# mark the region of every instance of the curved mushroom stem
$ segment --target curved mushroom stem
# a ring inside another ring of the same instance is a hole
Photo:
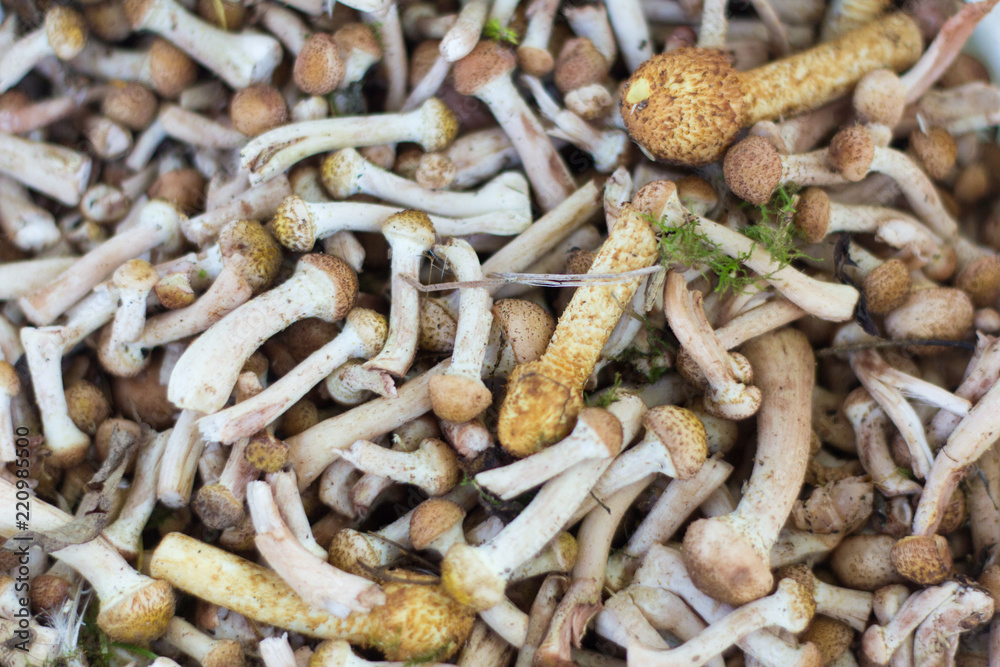
[[[881,665],[886,665],[895,652],[903,643],[935,609],[956,595],[962,586],[957,582],[953,581],[924,589],[910,596],[905,601],[884,625],[872,625],[865,632],[862,638],[862,649],[865,655],[875,663]]]
[[[129,491],[129,495],[117,519],[103,530],[105,538],[129,561],[135,561],[138,557],[142,542],[141,535],[156,505],[156,479],[158,475],[162,456],[169,438],[169,432],[156,434],[145,443],[136,460],[135,471]]]
[[[814,378],[812,349],[804,335],[792,329],[784,329],[753,340],[744,345],[744,353],[756,371],[756,381],[764,398],[758,416],[758,442],[754,468],[736,511],[725,516],[697,521],[688,530],[684,538],[686,564],[699,588],[727,603],[739,604],[762,596],[772,585],[768,554],[791,510],[804,477],[810,449],[811,400]]]

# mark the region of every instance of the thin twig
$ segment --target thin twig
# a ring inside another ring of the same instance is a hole
[[[663,266],[652,266],[621,273],[584,274],[542,274],[520,273],[489,273],[484,280],[457,282],[429,285],[424,285],[409,276],[401,276],[409,285],[422,292],[450,291],[456,289],[500,286],[517,283],[543,287],[577,287],[595,284],[615,284],[663,271]]]
[[[823,357],[845,352],[851,352],[869,349],[873,349],[912,346],[931,346],[952,347],[972,351],[975,347],[974,343],[967,341],[960,341],[925,339],[906,339],[902,340],[882,340],[830,347],[814,351],[817,357]]]

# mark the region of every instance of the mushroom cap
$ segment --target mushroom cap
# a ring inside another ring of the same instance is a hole
[[[652,433],[667,448],[671,460],[677,472],[677,479],[688,479],[700,470],[708,454],[708,447],[706,431],[702,422],[694,413],[685,408],[672,405],[663,405],[649,409],[642,421],[648,433]]]
[[[587,37],[576,37],[566,40],[555,63],[553,80],[558,90],[563,94],[590,84],[602,82],[608,73],[608,63],[603,55]]]
[[[129,289],[148,292],[153,289],[160,277],[153,265],[146,260],[132,259],[118,267],[113,274],[113,283],[120,289]]]
[[[831,202],[828,194],[819,187],[810,187],[800,193],[793,218],[793,222],[801,234],[806,243],[819,243],[826,235],[829,225]]]
[[[897,340],[907,339],[960,340],[968,333],[972,325],[974,314],[974,309],[971,299],[964,291],[954,288],[935,287],[911,292],[905,303],[888,314],[885,319],[886,330],[890,337]],[[919,354],[940,354],[942,349],[935,346],[916,346],[913,351]]]
[[[284,442],[265,430],[254,434],[250,439],[244,451],[244,459],[258,470],[268,473],[279,472],[287,462],[289,450],[289,446]],[[288,430],[286,425],[291,409],[284,416],[282,424],[287,436]]]
[[[771,143],[764,137],[752,135],[745,138],[730,148],[726,153],[723,165],[724,177],[731,190],[739,197],[755,205],[761,205],[768,202],[781,181],[783,170],[782,158]]]
[[[828,665],[850,648],[854,638],[854,630],[847,624],[824,615],[815,615],[807,628],[800,637],[800,642],[809,642],[816,646],[821,656],[821,665]]]
[[[10,397],[16,396],[20,393],[21,387],[20,379],[14,366],[4,360],[0,360],[0,394]]]
[[[451,158],[441,153],[431,152],[433,153],[423,153],[420,157],[414,173],[414,178],[421,187],[428,189],[444,189],[453,182],[458,172],[457,167]]]
[[[322,96],[332,92],[343,80],[345,72],[345,65],[339,46],[330,34],[318,32],[308,36],[295,60],[293,70],[293,78],[297,87],[306,94]]]
[[[432,97],[425,101],[421,107],[421,136],[418,141],[419,145],[426,151],[430,152],[443,150],[455,139],[460,127],[460,122],[454,112],[443,102],[436,97]]]
[[[285,123],[288,118],[288,109],[283,95],[273,86],[263,83],[258,83],[236,91],[230,103],[230,116],[235,129],[245,135],[250,136],[256,136]]]
[[[989,255],[977,259],[969,264],[955,277],[954,285],[968,294],[974,306],[983,307],[993,304],[1000,293],[1000,257]]]
[[[370,357],[375,356],[383,347],[388,331],[388,326],[385,316],[367,308],[355,307],[347,314],[345,328],[349,326],[355,330],[363,342],[364,350],[361,356]]]
[[[274,237],[258,222],[250,220],[238,220],[226,225],[220,233],[218,241],[223,257],[228,258],[238,255],[244,259],[237,266],[243,278],[255,293],[267,288],[276,278],[281,267],[282,259],[281,249]]]
[[[901,121],[905,106],[906,90],[899,76],[888,68],[870,72],[861,78],[855,88],[853,95],[853,105],[861,123],[877,123],[893,128]]]
[[[148,584],[109,604],[102,600],[97,620],[98,626],[113,640],[142,646],[163,635],[175,611],[175,596],[170,584],[162,580],[149,580]]]
[[[610,412],[604,408],[594,407],[586,407],[581,410],[577,417],[577,424],[584,423],[593,431],[607,448],[609,456],[613,457],[617,455],[622,447],[623,433],[620,421]]]
[[[358,289],[358,277],[356,273],[346,262],[335,256],[318,253],[312,253],[301,257],[295,271],[314,271],[330,282],[334,290],[333,299],[323,305],[323,312],[314,313],[315,317],[332,321],[343,319],[354,306],[356,302]]]
[[[910,294],[911,278],[906,265],[898,259],[889,259],[871,271],[864,279],[862,287],[869,311],[874,314],[885,314],[902,305]]]
[[[899,540],[892,548],[890,554],[891,561],[897,572],[909,580],[921,585],[927,586],[939,584],[950,576],[954,568],[951,555],[946,538],[941,535],[926,536],[910,535]]]
[[[402,248],[416,252],[424,252],[430,249],[435,243],[435,235],[434,228],[429,216],[424,212],[413,209],[406,209],[390,216],[383,223],[381,229],[383,235],[395,253]]]
[[[113,82],[109,85],[110,91],[102,103],[102,113],[110,119],[136,131],[146,128],[152,121],[158,106],[157,98],[146,86],[135,82]]]
[[[504,449],[514,457],[523,458],[539,451],[548,445],[560,441],[569,434],[575,422],[574,416],[578,414],[583,406],[582,387],[568,385],[560,380],[551,378],[545,374],[553,369],[541,359],[516,366],[508,378],[508,393],[501,411],[506,416],[500,420],[498,427],[498,437]],[[550,399],[545,401],[532,400],[533,396],[546,396]]]
[[[78,12],[63,5],[53,5],[45,16],[44,26],[49,44],[56,56],[62,60],[72,59],[78,55],[87,43],[88,31],[84,17]]]
[[[306,201],[298,195],[292,194],[286,196],[277,209],[274,216],[268,224],[268,228],[271,234],[281,245],[294,252],[308,252],[313,248],[316,238],[316,225],[312,214]],[[324,170],[327,165],[324,161]]]
[[[478,548],[461,543],[456,543],[449,550],[441,565],[441,579],[443,587],[455,600],[473,610],[480,611],[494,607],[502,601],[507,583],[480,557]]]
[[[38,576],[33,580],[30,589],[30,598],[32,609],[37,612],[44,611],[49,612],[59,608],[65,601],[73,584],[69,581],[61,577],[46,573]]]
[[[866,176],[874,158],[874,142],[869,131],[864,126],[854,125],[843,129],[837,132],[831,140],[828,151],[828,156],[832,167],[836,170],[846,179],[853,182],[859,181]]]
[[[850,536],[844,539],[831,555],[830,564],[832,569],[844,586],[858,590],[873,591],[890,584],[899,583],[904,581],[890,560],[890,552],[895,542],[894,538],[888,535],[879,535],[869,534]]]
[[[428,72],[440,56],[440,40],[425,40],[416,45],[409,59],[409,86],[416,87]]]
[[[185,53],[166,40],[157,37],[152,43],[149,50],[149,68],[154,87],[159,94],[166,98],[172,98],[176,97],[196,80],[198,73],[197,64]],[[126,3],[127,9],[130,3]]]
[[[479,42],[468,55],[454,63],[452,67],[452,75],[456,92],[462,95],[474,95],[481,88],[499,77],[508,75],[516,66],[517,62],[514,52],[493,41],[484,41]]]
[[[524,72],[529,75],[539,77],[543,77],[549,74],[554,69],[555,61],[548,49],[522,45],[518,47],[516,53],[518,66]]]
[[[773,585],[773,578],[766,555],[762,557],[752,543],[724,517],[696,520],[687,529],[683,543],[684,561],[692,580],[699,589],[711,597],[733,606],[738,606],[767,595]]]
[[[410,520],[410,539],[415,550],[423,550],[433,541],[464,520],[465,511],[462,507],[450,500],[438,498],[431,498],[421,503],[414,511]]]
[[[365,167],[365,158],[356,150],[352,148],[346,148],[331,153],[325,157],[321,165],[321,182],[326,189],[334,199],[345,199],[357,193],[356,185],[362,171]]]
[[[82,379],[75,382],[66,389],[65,396],[68,414],[75,425],[82,431],[90,435],[94,435],[100,425],[111,416],[112,408],[110,401],[101,389],[87,380]]]
[[[368,53],[373,59],[378,60],[382,58],[383,52],[377,36],[371,27],[363,23],[352,22],[343,25],[332,34],[333,39],[344,52],[348,53],[353,50],[359,50]]]
[[[677,190],[677,197],[686,208],[692,207],[696,215],[703,215],[716,206],[719,200],[718,194],[713,186],[706,179],[693,175],[688,175],[678,179],[675,183]]]
[[[165,200],[187,215],[195,213],[204,203],[205,189],[207,182],[203,174],[195,168],[183,168],[171,170],[160,175],[149,189],[148,194],[153,199],[159,198]]]
[[[93,442],[98,460],[102,461],[106,460],[109,454],[111,437],[116,429],[125,431],[138,442],[142,437],[142,429],[136,422],[122,418],[110,418],[101,422],[95,431]],[[131,447],[127,456],[128,461],[125,474],[132,474],[139,447]]]
[[[197,12],[200,17],[211,24],[229,31],[239,32],[242,28],[248,8],[241,2],[237,0],[220,0],[216,2],[212,0],[197,0]]]
[[[221,530],[238,524],[244,516],[244,504],[242,500],[236,499],[230,489],[220,483],[204,486],[199,490],[192,504],[194,510],[202,520],[205,525],[216,530]]]
[[[437,416],[447,421],[459,423],[471,420],[488,408],[492,403],[493,397],[491,392],[480,379],[446,373],[432,376],[428,386],[432,408]]]
[[[434,583],[435,577],[404,570],[391,570],[388,574],[395,579],[381,584],[386,596],[386,603],[373,609],[370,613],[372,631],[365,644],[383,652],[389,661],[408,661],[433,656],[437,660],[448,660],[464,645],[471,631],[476,616],[474,610],[459,603],[448,594],[443,586]],[[406,579],[408,583],[400,583],[398,579]]]
[[[215,642],[212,648],[201,660],[202,667],[242,667],[245,663],[245,658],[243,649],[240,643],[233,639],[222,639]]]
[[[942,180],[946,178],[956,162],[958,149],[956,140],[946,129],[939,127],[930,127],[926,133],[919,128],[914,128],[909,137],[909,144],[920,163],[931,178],[937,180]]]
[[[718,160],[742,128],[744,119],[745,91],[738,74],[721,51],[686,47],[654,56],[636,69],[627,81],[619,106],[628,133],[648,155],[655,159],[692,166],[702,166]]]
[[[523,299],[508,298],[495,301],[491,310],[495,320],[499,325],[511,349],[516,363],[520,364],[535,360],[543,354],[555,329],[556,323],[552,316],[539,305]]]
[[[596,252],[583,248],[574,248],[568,255],[566,261],[564,270],[566,274],[586,274],[590,269],[596,256]]]
[[[455,337],[457,330],[457,317],[443,300],[426,296],[421,299],[420,326],[418,345],[421,350],[437,352],[449,352],[453,350]]]

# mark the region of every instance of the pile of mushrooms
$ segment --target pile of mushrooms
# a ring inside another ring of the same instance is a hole
[[[1000,664],[1000,191],[1000,87],[962,46],[997,1],[915,0],[896,12],[885,2],[836,1],[556,0],[84,0],[0,5],[0,551],[0,664],[319,667],[424,663],[493,666],[923,667]]]

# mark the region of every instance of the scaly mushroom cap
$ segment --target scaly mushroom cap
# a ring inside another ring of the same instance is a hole
[[[218,640],[208,654],[202,659],[201,663],[202,667],[243,667],[245,660],[244,652],[241,645],[238,641],[231,639],[226,639],[222,640]]]
[[[100,425],[111,416],[112,407],[107,397],[101,389],[89,381],[81,379],[73,383],[65,392],[65,398],[67,405],[67,411],[74,424],[82,431],[90,435],[94,435]]]
[[[539,358],[547,347],[555,328],[556,323],[552,316],[534,302],[512,298],[495,301],[491,310],[495,320],[500,326],[512,350],[516,363],[521,364]]]
[[[173,590],[168,582],[160,580],[150,580],[148,584],[108,606],[102,600],[97,620],[98,626],[113,640],[143,646],[162,636],[175,612],[175,598]]]
[[[947,540],[942,535],[924,536],[912,535],[903,538],[894,545],[890,553],[891,562],[897,571],[911,581],[926,586],[939,584],[951,575],[954,568]]]
[[[741,129],[744,117],[745,92],[739,76],[721,51],[686,47],[655,56],[638,67],[627,81],[619,106],[628,133],[651,158],[691,166],[702,166],[718,160]]]
[[[164,98],[172,98],[176,97],[196,80],[198,73],[198,66],[188,55],[166,40],[157,37],[151,45],[149,52],[149,62],[150,74],[155,88]],[[129,2],[125,4],[128,12]]]
[[[60,60],[67,60],[76,57],[82,50],[87,42],[88,33],[85,20],[80,13],[66,6],[56,5],[51,7],[46,15],[44,24],[48,41],[53,51]]]
[[[468,55],[453,64],[452,73],[455,91],[462,95],[473,95],[482,87],[499,77],[508,75],[516,66],[516,56],[512,51],[493,41],[480,41]]]
[[[449,500],[438,498],[430,498],[419,505],[414,511],[410,520],[410,539],[415,550],[423,550],[432,542],[465,518],[465,511],[457,504]]]
[[[281,266],[282,258],[281,249],[273,237],[260,223],[250,220],[239,220],[226,225],[220,233],[218,241],[222,255],[227,258],[239,254],[245,261],[239,266],[242,276],[256,294],[269,287],[276,277]]]
[[[602,54],[589,39],[578,37],[567,40],[563,46],[556,61],[553,80],[558,90],[563,94],[590,84],[602,82],[608,71],[608,63]]]
[[[281,245],[294,252],[309,252],[315,243],[316,231],[315,223],[306,201],[297,195],[292,194],[285,197],[278,207],[274,216],[268,224],[269,231]],[[325,170],[327,162],[323,163]]]
[[[898,75],[891,70],[882,69],[870,72],[860,79],[853,93],[853,105],[860,121],[864,123],[877,123],[893,128],[900,122],[904,111],[906,90]]]
[[[809,187],[800,194],[795,209],[793,221],[806,243],[819,243],[826,235],[829,225],[831,202],[828,194],[822,189],[815,187]]]
[[[113,280],[117,288],[151,291],[159,279],[156,269],[147,261],[139,259],[131,259],[116,269],[113,274]]]
[[[345,72],[345,65],[339,47],[330,34],[319,32],[311,35],[305,42],[295,60],[293,70],[293,79],[297,87],[308,95],[325,95],[333,91],[342,82]]]
[[[422,135],[418,143],[426,152],[440,151],[446,148],[455,138],[458,132],[460,125],[458,118],[452,110],[443,102],[435,97],[431,97],[421,107],[421,129]]]
[[[984,256],[969,264],[956,276],[954,285],[968,294],[974,306],[985,307],[992,304],[1000,293],[1000,257],[994,256]]]
[[[441,566],[441,579],[443,587],[456,601],[472,610],[480,611],[491,608],[502,601],[507,583],[500,577],[484,562],[476,548],[462,543],[456,543],[449,550]]]
[[[280,471],[287,462],[289,447],[284,441],[267,432],[263,431],[253,435],[244,451],[244,459],[253,466],[262,472],[271,473]],[[283,415],[282,426],[287,437],[289,434],[289,418],[290,410]]]
[[[366,646],[380,650],[389,661],[449,660],[463,645],[471,632],[476,613],[449,596],[442,585],[434,584],[434,577],[403,570],[392,570],[387,573],[396,580],[405,579],[406,583],[394,581],[381,584],[386,596],[385,604],[374,608],[370,613],[374,632],[369,636]]]
[[[110,119],[124,125],[128,128],[136,131],[141,130],[148,126],[153,119],[157,109],[158,103],[156,96],[145,86],[139,83],[131,82],[113,82],[109,84],[110,91],[101,104],[102,113]]]
[[[946,178],[956,162],[958,149],[956,140],[946,129],[938,127],[930,127],[926,133],[919,128],[914,129],[911,133],[909,139],[909,144],[921,165],[932,179],[939,180]]]
[[[250,137],[256,136],[285,123],[288,117],[288,109],[283,95],[275,88],[269,84],[259,83],[239,90],[233,95],[230,105],[230,116],[236,130]]]
[[[374,59],[379,61],[382,57],[382,49],[377,36],[371,27],[363,23],[354,22],[343,25],[333,33],[333,39],[345,53],[349,53],[353,50],[360,50],[369,54]]]
[[[704,594],[735,607],[767,595],[774,583],[767,558],[762,558],[744,534],[737,530],[723,516],[710,519],[700,519],[691,524],[686,532],[684,540],[684,560],[693,582]]]
[[[908,339],[961,340],[971,328],[974,314],[974,307],[968,295],[963,290],[952,288],[931,288],[912,291],[905,303],[888,314],[885,319],[886,330],[890,337],[897,340]],[[912,351],[917,354],[940,354],[943,350],[938,346],[915,346]]]
[[[816,614],[807,628],[800,637],[800,642],[804,643],[808,642],[816,646],[820,653],[822,665],[828,665],[841,655],[849,648],[854,638],[854,631],[849,625],[826,616]]]
[[[492,404],[493,397],[491,392],[480,380],[457,375],[441,374],[430,377],[429,392],[433,411],[439,417],[448,421],[458,423],[468,421],[476,417]]]
[[[755,205],[763,205],[769,201],[775,189],[780,183],[783,171],[781,157],[771,143],[763,137],[751,135],[734,145],[726,153],[723,165],[724,177],[731,190],[739,197]]]
[[[391,247],[401,242],[428,249],[435,243],[435,234],[433,225],[428,215],[424,212],[413,209],[406,209],[389,217],[381,226],[382,233]]]
[[[856,125],[839,130],[831,140],[828,151],[831,166],[835,169],[846,179],[853,182],[859,181],[867,175],[874,157],[874,142],[868,129],[863,126]]]
[[[682,407],[671,405],[661,405],[649,410],[643,420],[643,424],[647,431],[654,433],[669,452],[671,460],[677,472],[677,479],[688,479],[699,471],[707,457],[708,452],[707,435],[702,421],[691,411]]]
[[[49,612],[58,609],[65,602],[73,584],[64,578],[46,573],[38,576],[32,581],[30,592],[30,599],[33,610],[37,612],[44,611]]]
[[[885,314],[902,305],[909,295],[911,286],[911,278],[908,270],[903,262],[897,259],[891,259],[884,262],[865,277],[862,288],[864,293],[869,311],[874,314]]]
[[[20,393],[21,387],[20,379],[13,365],[4,360],[0,360],[0,394],[10,397],[16,396]]]
[[[388,332],[388,325],[385,317],[370,309],[357,307],[351,310],[346,319],[346,323],[357,331],[365,347],[363,356],[374,356],[382,349]]]
[[[244,503],[234,497],[231,491],[226,486],[217,483],[211,485],[203,486],[198,492],[192,504],[195,511],[206,526],[217,530],[221,530],[238,524],[244,518]]]
[[[716,206],[719,200],[718,194],[712,184],[700,177],[693,175],[689,175],[678,179],[675,183],[677,190],[677,197],[685,207],[692,207],[696,215],[705,215],[708,211]]]
[[[356,303],[358,288],[358,276],[346,262],[335,256],[318,253],[314,253],[303,256],[300,260],[296,270],[305,270],[318,271],[336,287],[334,302],[325,304],[325,313],[317,313],[315,316],[328,321],[336,321],[344,318]]]

